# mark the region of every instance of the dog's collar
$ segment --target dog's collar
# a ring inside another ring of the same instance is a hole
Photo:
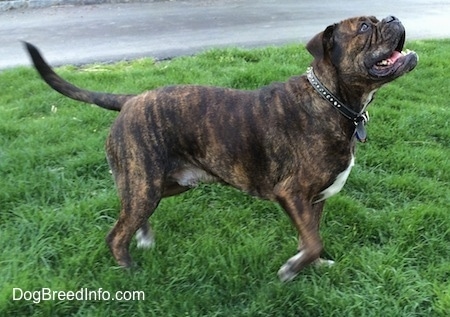
[[[319,81],[314,72],[312,67],[308,67],[307,72],[306,71],[308,80],[313,87],[321,96],[325,100],[336,109],[345,117],[352,121],[355,125],[355,134],[357,138],[360,142],[366,142],[367,134],[365,128],[366,123],[369,121],[369,116],[367,111],[361,112],[363,113],[358,113],[349,108],[336,97]]]

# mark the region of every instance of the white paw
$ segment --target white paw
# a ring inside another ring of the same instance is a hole
[[[288,264],[284,264],[279,270],[277,274],[281,282],[288,282],[294,279],[297,274],[290,270],[290,266]]]
[[[148,249],[154,246],[155,245],[155,241],[153,236],[150,231],[146,234],[145,235],[141,229],[138,229],[136,233],[137,245],[138,248],[147,249]]]
[[[279,270],[278,272],[278,276],[281,282],[288,282],[292,280],[297,276],[298,272],[299,271],[293,271],[295,266],[300,260],[303,255],[303,251],[301,251],[294,256],[289,259]]]
[[[334,265],[335,263],[335,261],[334,261],[320,258],[313,262],[313,264],[314,266],[319,267],[330,267]]]

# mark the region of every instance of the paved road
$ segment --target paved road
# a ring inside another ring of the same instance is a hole
[[[323,0],[317,1],[279,0],[185,0],[144,3],[68,6],[0,12],[0,69],[30,64],[19,40],[29,41],[39,46],[52,65],[71,64],[81,64],[93,62],[106,62],[150,56],[160,59],[198,52],[210,47],[238,46],[249,47],[297,42],[305,42],[328,25],[351,16],[362,15],[374,15],[380,18],[393,14],[401,19],[406,28],[408,39],[435,38],[450,37],[450,0],[435,1],[425,0],[367,1],[359,0],[347,1]]]

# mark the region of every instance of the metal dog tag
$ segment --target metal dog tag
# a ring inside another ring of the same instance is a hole
[[[355,131],[357,139],[361,142],[364,143],[367,141],[367,133],[365,127],[365,121],[363,120],[361,121],[359,121],[356,126],[356,131]]]

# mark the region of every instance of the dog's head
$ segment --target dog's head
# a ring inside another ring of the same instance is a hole
[[[307,45],[307,49],[315,58],[314,63],[324,63],[332,65],[341,78],[351,78],[352,82],[360,81],[373,87],[378,87],[397,78],[410,71],[416,66],[418,59],[417,53],[410,51],[403,52],[405,40],[405,29],[397,18],[390,16],[380,21],[376,18],[367,16],[348,19],[336,24],[328,26],[324,31],[316,35]]]

